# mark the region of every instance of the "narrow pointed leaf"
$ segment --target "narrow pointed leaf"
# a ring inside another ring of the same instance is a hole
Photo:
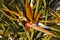
[[[5,28],[3,24],[0,24],[0,28],[2,28],[5,32]]]
[[[26,15],[31,22],[33,21],[32,15],[33,13],[32,9],[27,1],[26,2]]]
[[[16,4],[16,8],[17,10],[19,15],[23,17],[21,18],[26,21],[27,21],[26,17],[24,16],[22,12],[18,7]]]
[[[49,13],[58,19],[59,21],[60,19],[60,15],[54,11],[53,12]]]
[[[41,13],[40,12],[40,10],[36,16],[35,15],[34,22],[37,22],[40,17]]]
[[[1,12],[7,17],[11,20],[19,20],[16,18],[10,17],[10,16],[6,14],[3,10],[0,9],[0,13]]]
[[[8,9],[2,9],[5,11],[11,13],[9,14],[13,14],[19,17],[19,14],[16,12],[12,11]]]

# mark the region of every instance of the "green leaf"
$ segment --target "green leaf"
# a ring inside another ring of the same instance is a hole
[[[1,24],[0,22],[0,28],[4,30],[5,32],[5,29],[4,24]]]
[[[60,25],[52,25],[54,26],[50,26],[52,30],[54,30],[60,33]]]

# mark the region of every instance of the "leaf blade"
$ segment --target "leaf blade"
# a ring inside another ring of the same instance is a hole
[[[33,13],[32,9],[27,1],[27,0],[26,1],[26,15],[31,22],[33,21],[32,15]]]

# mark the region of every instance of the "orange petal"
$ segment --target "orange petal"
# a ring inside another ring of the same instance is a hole
[[[26,2],[26,16],[28,17],[29,21],[33,22],[31,21],[33,21],[32,15],[33,17],[33,13],[32,9],[27,1]]]
[[[37,22],[41,14],[40,12],[40,10],[36,16],[35,15],[34,22]]]

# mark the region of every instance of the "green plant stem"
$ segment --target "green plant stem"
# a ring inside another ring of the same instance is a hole
[[[46,16],[45,20],[47,21],[48,16],[46,12]],[[47,25],[47,22],[45,22],[45,25]]]
[[[36,7],[34,18],[37,14],[39,5],[39,1],[37,1],[36,6]]]
[[[46,0],[43,0],[44,6],[45,9],[46,7]]]
[[[34,29],[31,29],[31,40],[33,39],[34,33]]]
[[[20,20],[21,25],[25,31],[26,34],[29,40],[31,40],[30,35],[29,37],[29,33],[25,28],[25,27],[21,22]]]
[[[13,0],[8,4],[10,5],[15,1]]]

